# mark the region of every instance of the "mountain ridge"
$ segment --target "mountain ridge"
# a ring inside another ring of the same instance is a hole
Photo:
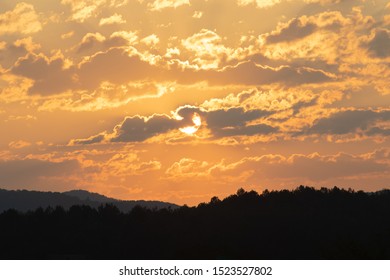
[[[95,193],[84,190],[74,190],[62,192],[49,192],[25,190],[12,190],[0,189],[0,213],[10,209],[14,209],[21,212],[33,211],[39,208],[55,207],[60,206],[67,209],[75,205],[87,205],[96,208],[103,204],[114,204],[122,212],[127,212],[138,205],[149,209],[176,208],[180,206],[172,203],[157,201],[133,200],[121,200],[107,197],[98,193]]]

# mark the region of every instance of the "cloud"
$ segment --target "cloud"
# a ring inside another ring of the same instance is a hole
[[[29,90],[29,94],[39,94],[44,95],[61,93],[71,88],[75,82],[74,77],[75,73],[73,67],[67,68],[65,60],[61,57],[54,57],[50,59],[42,55],[36,55],[31,53],[25,57],[19,59],[11,70],[13,74],[21,75],[30,79],[34,80],[34,85]]]
[[[61,4],[65,5],[69,5],[72,13],[70,17],[70,20],[76,21],[81,23],[91,17],[96,17],[101,11],[102,7],[120,7],[125,6],[128,2],[128,0],[61,0]]]
[[[276,43],[295,40],[303,38],[313,33],[316,29],[318,25],[303,19],[307,19],[305,16],[300,18],[295,18],[285,24],[279,25],[276,31],[272,32],[271,34],[267,36],[267,43]]]
[[[95,55],[100,52],[110,51],[109,50],[114,47],[123,47],[138,44],[138,36],[136,32],[126,31],[115,31],[107,38],[98,32],[94,33],[88,33],[83,37],[81,41],[76,47],[77,52],[85,54],[87,52],[93,55]]]
[[[24,53],[33,52],[39,50],[41,47],[41,45],[34,42],[31,36],[25,38],[19,39],[15,41],[11,44],[8,47],[8,49],[15,52]]]
[[[37,117],[32,115],[9,115],[7,119],[6,118],[5,122],[12,121],[24,121],[37,120]]]
[[[260,110],[254,110],[244,111],[244,109],[239,107],[240,108],[230,108],[226,110],[217,110],[208,112],[205,116],[208,128],[209,128],[214,136],[218,138],[223,137],[243,135],[249,136],[256,135],[261,135],[278,132],[278,129],[266,124],[262,124],[248,125],[248,123],[254,120],[257,120],[263,117],[268,116],[272,113],[271,112]]]
[[[373,56],[380,58],[385,58],[390,56],[390,31],[386,29],[379,29],[375,30],[373,38],[369,41],[367,45],[369,53]]]
[[[192,119],[195,114],[199,115],[203,123],[199,127],[203,125],[209,129],[213,138],[221,138],[231,136],[238,136],[265,135],[278,132],[278,129],[267,124],[259,123],[251,124],[252,121],[260,121],[264,117],[269,116],[271,112],[260,110],[254,110],[246,111],[242,108],[235,108],[206,111],[194,106],[184,106],[179,108],[174,112],[172,112],[172,116],[155,114],[151,116],[147,117],[137,115],[125,118],[124,121],[115,127],[112,134],[104,133],[85,139],[79,139],[71,140],[69,144],[91,144],[105,141],[116,142],[140,142],[145,141],[153,137],[165,134],[171,131],[190,126],[195,126]]]
[[[370,131],[369,129],[375,129],[370,132],[381,132],[375,126],[378,122],[383,121],[390,121],[390,111],[386,110],[382,111],[362,110],[348,110],[346,111],[336,112],[328,117],[317,120],[305,133],[310,134],[330,134],[339,135],[351,133],[362,133]]]
[[[250,125],[238,127],[232,127],[234,128],[228,127],[224,128],[215,130],[214,129],[213,134],[217,137],[242,136],[243,136],[266,135],[278,132],[278,128],[271,126],[267,124],[258,124],[254,125]]]
[[[97,89],[102,82],[107,81],[120,84],[134,80],[143,80],[148,78],[149,74],[156,73],[156,68],[151,66],[149,63],[143,61],[136,55],[129,55],[125,50],[118,48],[113,48],[105,52],[100,52],[93,56],[88,60],[83,62],[77,67],[73,65],[68,65],[67,61],[60,55],[49,58],[41,54],[38,55],[31,53],[24,57],[19,59],[11,69],[12,74],[20,75],[33,80],[34,84],[29,90],[30,94],[48,95],[62,93],[68,90],[89,89]],[[90,42],[96,42],[96,36],[94,34],[87,36],[85,44],[81,45],[83,49],[87,48]],[[120,72],[112,71],[111,65],[122,71]]]
[[[104,36],[97,32],[95,33],[87,33],[82,39],[82,40],[77,49],[77,52],[82,52],[86,50],[90,49],[94,47],[94,45],[104,42],[106,39]]]
[[[203,14],[203,12],[201,11],[196,11],[194,12],[192,17],[198,19],[202,18]]]
[[[304,0],[304,2],[309,3],[318,3],[322,5],[331,4],[336,4],[341,2],[342,1],[346,1],[344,0]]]
[[[165,133],[173,129],[178,128],[179,122],[165,115],[154,115],[151,117],[146,119],[146,118],[138,116],[128,117],[119,125],[114,128],[115,133],[111,140],[113,142],[139,142],[160,134]]]
[[[126,176],[142,175],[146,173],[156,171],[161,169],[161,162],[154,160],[146,161],[142,161],[136,153],[117,153],[103,163],[97,163],[100,167],[101,172],[98,176],[102,175],[108,178],[112,176]]]
[[[69,145],[88,145],[103,142],[104,138],[105,140],[105,135],[103,134],[97,134],[99,135],[92,136],[86,139],[77,139],[70,141]]]
[[[335,155],[321,155],[317,153],[306,155],[296,154],[282,160],[277,166],[273,165],[269,165],[264,171],[269,177],[288,178],[306,178],[315,182],[327,180],[332,181],[333,178],[339,178],[362,175],[362,174],[382,172],[388,170],[389,164],[379,162],[374,158],[369,159],[364,155],[353,155],[344,153],[340,153]]]
[[[69,176],[80,169],[78,161],[74,160],[66,160],[58,162],[49,161],[34,159],[18,159],[16,160],[0,161],[0,183],[2,187],[18,187],[22,188],[31,187],[43,187],[39,184],[52,177]]]
[[[336,59],[341,59],[346,55],[356,53],[356,46],[353,45],[357,40],[355,33],[356,28],[365,26],[370,23],[369,18],[365,18],[360,14],[353,16],[344,17],[340,11],[329,11],[311,15],[304,15],[290,20],[286,22],[279,22],[275,30],[261,35],[260,37],[263,41],[262,49],[265,56],[270,59],[288,60],[293,64],[301,59],[304,61],[306,66],[315,65],[314,67],[321,67],[320,61],[325,61],[329,64],[334,64]],[[348,37],[350,42],[339,45],[340,40],[344,40]],[[355,51],[346,51],[340,52],[348,48],[352,48],[352,45]],[[368,21],[362,24],[361,20]]]
[[[30,165],[41,166],[37,173],[42,177],[23,181],[29,186],[70,185],[95,187],[105,191],[115,187],[143,190],[138,197],[166,198],[171,195],[204,197],[214,192],[219,195],[231,186],[236,188],[241,180],[249,185],[265,184],[270,187],[301,183],[332,184],[334,178],[359,184],[384,186],[390,174],[383,170],[388,161],[388,153],[383,152],[381,158],[358,153],[389,146],[390,122],[388,113],[390,76],[389,15],[384,2],[336,0],[201,0],[197,1],[113,0],[15,0],[0,1],[0,70],[0,135],[0,159],[36,158]],[[43,161],[49,170],[61,165],[67,173],[45,177]],[[176,185],[163,180],[164,176],[171,178],[187,178],[185,183]],[[74,169],[64,163],[73,158],[82,165],[82,170]],[[133,149],[143,150],[144,159],[132,158]],[[204,180],[201,184],[190,182],[193,178]],[[45,160],[41,153],[54,154]],[[60,122],[61,130],[47,129],[57,127]],[[98,150],[100,155],[90,155]]]
[[[9,68],[14,65],[18,58],[26,56],[28,53],[35,52],[41,49],[41,45],[35,42],[34,41],[31,36],[20,39],[18,39],[11,43],[0,43],[0,59],[1,63],[5,68]]]
[[[79,68],[77,72],[80,80],[81,86],[84,88],[94,89],[98,87],[102,81],[107,81],[117,84],[123,84],[131,81],[150,80],[154,80],[161,75],[161,71],[158,67],[151,65],[146,61],[142,60],[139,55],[130,52],[120,48],[112,48],[107,51],[98,53],[94,55],[88,60],[79,65]],[[113,71],[113,69],[117,69],[119,71]]]
[[[86,90],[75,90],[71,96],[67,95],[59,96],[55,98],[49,98],[43,102],[43,104],[38,107],[38,111],[47,111],[54,112],[58,110],[62,111],[81,112],[88,112],[118,108],[137,101],[144,99],[158,98],[167,93],[172,91],[172,89],[162,84],[157,84],[150,82],[144,82],[137,82],[119,85],[108,82],[102,82],[98,88],[86,94]]]
[[[211,69],[205,70],[181,69],[177,66],[171,68],[168,72],[165,70],[165,79],[172,80],[182,84],[189,84],[204,81],[208,82],[211,85],[261,85],[277,83],[288,86],[295,86],[305,84],[310,84],[330,82],[337,80],[334,74],[320,70],[307,67],[293,67],[285,65],[278,67],[263,66],[250,61],[246,61],[232,66],[227,66],[219,70]]]
[[[237,85],[260,85],[278,83],[290,86],[294,86],[304,84],[330,82],[335,79],[335,75],[320,70],[304,67],[297,68],[288,66],[275,67],[264,66],[251,62],[244,62],[233,66],[227,66],[221,70],[201,70],[197,71],[189,69],[178,73],[174,76],[172,78],[176,77],[177,82],[185,84],[202,81],[206,81],[211,85],[220,85],[224,84]],[[174,71],[169,74],[173,74],[176,72]]]
[[[292,0],[237,0],[238,5],[240,6],[253,5],[253,4],[258,8],[262,9],[263,8],[269,8],[274,6],[275,5],[285,2],[292,2]],[[313,3],[318,4],[316,3],[323,5],[340,3],[342,1],[346,1],[344,0],[303,0],[304,3],[311,4]]]
[[[145,44],[146,45],[150,47],[152,47],[156,45],[160,42],[160,39],[154,34],[152,34],[140,40],[140,42]]]
[[[0,14],[0,35],[5,34],[20,33],[25,35],[34,33],[38,32],[42,30],[42,25],[40,21],[39,22],[39,17],[35,10],[33,5],[23,2],[17,4],[13,10]]]
[[[50,58],[43,55],[30,54],[18,60],[11,70],[15,74],[34,80],[34,85],[29,89],[29,93],[47,95],[60,93],[70,90],[86,89],[95,91],[104,81],[120,85],[126,83],[138,81],[169,82],[176,82],[182,84],[190,84],[205,81],[212,85],[260,85],[278,83],[290,86],[305,84],[331,82],[335,80],[336,76],[321,70],[305,67],[297,67],[283,66],[275,68],[261,65],[251,62],[245,62],[232,66],[228,66],[220,70],[211,69],[207,70],[197,70],[189,68],[182,69],[179,65],[172,65],[169,69],[165,66],[155,65],[148,61],[133,48],[112,47],[105,51],[98,52],[82,62],[78,66],[70,65],[61,54]],[[78,49],[84,52],[98,44],[105,39],[99,34],[90,33],[85,36]],[[118,38],[113,34],[110,39],[103,42],[103,44],[112,44],[117,43],[117,39],[124,40],[121,33]]]
[[[217,182],[228,182],[240,178],[239,183],[243,185],[259,185],[262,181],[273,182],[295,182],[292,184],[299,184],[299,182],[306,182],[311,184],[326,183],[333,185],[341,180],[340,178],[353,181],[360,176],[366,176],[371,174],[375,178],[376,174],[386,172],[389,167],[389,161],[382,161],[390,151],[381,149],[367,154],[355,154],[339,153],[331,155],[322,155],[318,153],[304,154],[293,154],[287,157],[279,154],[268,154],[260,156],[245,157],[237,161],[228,162],[224,159],[215,163],[188,158],[184,158],[175,162],[166,170],[166,174],[169,180],[184,180],[203,179],[208,181],[212,186]]]
[[[236,108],[230,108],[226,110],[220,110],[212,111],[208,112],[207,117],[207,122],[209,127],[211,128],[218,127],[216,128],[232,127],[241,126],[245,124],[246,122],[251,121],[270,114],[270,113],[266,111],[256,110],[244,111],[244,109],[240,107]]]
[[[390,136],[390,129],[381,128],[377,127],[373,127],[371,128],[364,133],[368,136],[377,136],[377,135],[386,137],[389,136]]]
[[[173,163],[165,172],[165,173],[168,177],[169,178],[181,179],[197,177],[202,177],[207,176],[209,175],[209,171],[210,165],[207,161],[200,161],[188,158],[183,158],[178,161]]]
[[[245,110],[241,107],[212,110],[207,111],[198,107],[188,106],[184,106],[177,109],[172,116],[164,115],[153,115],[149,117],[135,116],[126,118],[121,124],[116,126],[113,134],[107,134],[104,138],[101,134],[87,139],[75,140],[72,143],[83,144],[89,144],[103,141],[105,139],[114,142],[141,142],[156,136],[161,135],[180,128],[193,125],[192,118],[196,112],[201,118],[202,125],[209,130],[209,139],[221,139],[226,137],[243,136],[262,136],[281,132],[279,126],[287,126],[284,130],[284,136],[296,137],[314,135],[328,135],[345,136],[349,134],[355,134],[368,136],[388,136],[390,132],[386,125],[390,120],[390,111],[354,110],[342,111],[334,113],[327,117],[319,118],[310,127],[294,128],[294,122],[298,121],[293,116],[290,124],[288,119],[280,119],[270,123],[268,118],[273,117],[275,112],[256,109],[252,110]],[[316,105],[316,100],[303,104],[297,103],[290,108],[294,110],[299,110],[305,106],[311,106]]]
[[[20,149],[25,148],[31,146],[31,143],[27,141],[22,140],[19,140],[15,141],[11,141],[8,146],[12,149]]]
[[[233,107],[242,107],[247,109],[245,110],[260,110],[272,112],[282,111],[292,109],[298,111],[308,105],[313,104],[319,95],[326,100],[326,94],[322,93],[320,94],[308,89],[300,88],[292,88],[287,91],[282,89],[276,88],[265,89],[259,88],[250,88],[237,93],[231,93],[222,98],[212,98],[203,102],[200,106],[207,110],[215,110],[219,108],[227,109]],[[325,102],[329,104],[329,101]]]
[[[262,123],[250,124],[253,121],[260,121],[264,118],[272,114],[272,112],[261,110],[245,110],[241,107],[237,107],[225,109],[220,109],[207,111],[196,107],[186,106],[177,109],[175,114],[185,118],[182,120],[187,123],[182,123],[181,126],[191,125],[191,117],[196,113],[200,116],[204,123],[210,131],[211,135],[215,138],[221,138],[231,136],[237,136],[244,135],[248,136],[255,135],[264,135],[277,132],[278,129]]]
[[[137,32],[131,31],[125,31],[121,30],[123,31],[116,31],[112,33],[105,43],[107,47],[120,46],[128,46],[132,45],[137,44],[138,40],[138,37]]]
[[[241,6],[245,6],[254,4],[257,8],[268,8],[273,6],[282,2],[282,0],[237,0],[238,5]]]
[[[268,44],[272,44],[286,42],[290,42],[302,39],[316,32],[323,31],[333,31],[337,32],[340,28],[350,23],[349,19],[344,17],[339,11],[327,11],[311,16],[304,15],[297,18],[294,18],[287,22],[279,22],[275,30],[270,33],[265,34],[265,38]]]
[[[206,29],[199,30],[200,31],[185,39],[181,40],[182,45],[189,53],[192,64],[196,65],[202,69],[217,68],[222,60],[227,60],[227,58],[233,54],[233,50],[225,47],[222,43],[222,39],[216,32]]]
[[[122,24],[126,23],[126,20],[123,19],[122,15],[116,13],[109,17],[103,18],[102,18],[99,23],[99,26],[109,25],[116,24]]]
[[[61,39],[68,39],[72,37],[74,37],[72,36],[76,33],[74,31],[70,31],[70,32],[65,33],[61,35]]]
[[[149,3],[148,6],[152,11],[159,11],[168,8],[177,8],[184,5],[190,5],[190,1],[188,0],[154,0],[154,2],[153,3]]]

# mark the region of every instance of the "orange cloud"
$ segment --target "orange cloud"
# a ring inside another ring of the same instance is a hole
[[[126,23],[126,20],[123,19],[122,15],[116,13],[112,15],[112,16],[100,19],[99,24],[101,26],[115,24],[122,24]]]
[[[168,8],[177,8],[184,5],[190,5],[190,1],[188,0],[154,0],[154,2],[148,4],[149,8],[153,11],[159,11]]]
[[[253,4],[258,8],[268,8],[280,3],[281,3],[282,0],[237,0],[238,5],[241,6],[251,5]]]
[[[0,15],[0,152],[2,168],[11,172],[6,187],[15,188],[24,184],[29,188],[82,188],[120,195],[124,198],[170,199],[184,203],[195,203],[213,196],[229,194],[241,186],[278,188],[303,184],[325,185],[344,184],[368,189],[388,186],[390,119],[389,115],[390,91],[389,19],[387,2],[320,0],[220,0],[206,1],[136,0],[58,0],[6,1]],[[25,173],[20,179],[15,174]]]
[[[38,32],[42,30],[42,25],[39,19],[39,17],[35,10],[33,5],[23,2],[16,4],[13,10],[0,14],[0,35],[13,33],[30,34]]]
[[[61,4],[70,6],[72,14],[71,13],[70,19],[79,22],[83,22],[87,19],[98,15],[103,7],[121,7],[127,4],[128,0],[61,0]]]

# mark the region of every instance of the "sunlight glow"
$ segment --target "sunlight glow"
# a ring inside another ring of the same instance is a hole
[[[198,113],[194,113],[192,120],[194,124],[194,126],[189,126],[181,128],[179,128],[180,131],[189,135],[195,134],[194,133],[198,130],[201,125],[201,119]]]

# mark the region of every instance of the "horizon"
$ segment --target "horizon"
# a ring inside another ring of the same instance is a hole
[[[336,0],[98,0],[2,0],[0,6],[0,149],[0,188],[59,192],[83,190],[122,200],[155,200],[179,204],[196,205],[215,196],[224,198],[242,188],[261,193],[265,190],[293,189],[300,185],[331,188],[335,186],[372,192],[390,188],[390,7],[388,1]]]
[[[336,188],[342,191],[352,192],[363,192],[367,194],[380,193],[386,191],[390,191],[390,188],[384,188],[373,191],[368,191],[360,190],[349,188],[345,188],[337,186],[329,187],[323,187],[307,186],[302,185],[292,188],[270,189],[264,189],[260,192],[253,189],[238,188],[236,191],[229,194],[223,197],[214,196],[209,198],[204,201],[200,201],[195,204],[176,204],[170,201],[152,200],[145,200],[141,199],[137,200],[130,198],[126,199],[122,199],[114,197],[107,196],[100,193],[90,191],[82,189],[73,189],[57,192],[59,191],[46,191],[38,190],[30,189],[32,190],[22,189],[8,189],[0,188],[0,191],[32,192],[55,193],[63,194],[67,195],[72,192],[86,192],[92,195],[104,196],[108,199],[113,199],[117,201],[124,201],[122,202],[130,201],[161,202],[176,205],[180,207],[184,206],[195,207],[205,203],[210,203],[212,199],[217,198],[221,201],[234,195],[235,195],[242,190],[246,193],[254,192],[261,196],[266,192],[275,192],[286,191],[291,192],[298,191],[301,187],[308,188],[312,189],[316,191],[320,191],[324,189],[331,191]],[[74,196],[82,200],[85,200],[76,195]]]

